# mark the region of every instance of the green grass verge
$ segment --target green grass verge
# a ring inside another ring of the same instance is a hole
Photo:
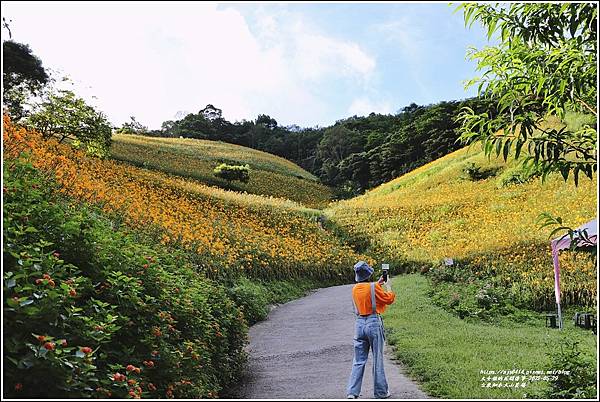
[[[480,370],[545,370],[551,359],[546,353],[556,350],[558,343],[564,338],[580,341],[580,348],[585,355],[597,361],[596,345],[597,337],[590,332],[573,326],[573,322],[566,319],[563,331],[544,327],[545,316],[540,314],[539,319],[521,323],[504,320],[493,325],[482,322],[467,322],[434,305],[427,295],[430,286],[427,278],[417,274],[394,277],[393,288],[397,295],[396,302],[385,312],[385,323],[388,343],[393,346],[396,357],[407,366],[409,375],[422,383],[422,389],[433,397],[446,398],[479,398],[483,399],[524,398],[540,390],[548,384],[541,381],[528,383],[525,388],[486,388],[482,386]]]

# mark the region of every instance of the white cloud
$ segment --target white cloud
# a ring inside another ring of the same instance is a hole
[[[89,99],[93,93],[98,99],[96,103],[117,125],[127,121],[131,115],[152,128],[158,128],[161,122],[172,118],[178,110],[198,111],[210,102],[223,110],[225,117],[231,120],[251,119],[260,113],[268,113],[284,124],[296,123],[307,125],[331,123],[330,108],[323,99],[321,88],[331,80],[343,79],[366,88],[376,67],[376,61],[355,43],[331,37],[306,24],[300,16],[290,14],[270,15],[259,9],[257,31],[253,33],[243,15],[232,8],[219,9],[214,3],[30,3],[2,2],[2,14],[13,20],[11,27],[15,40],[29,44],[46,66],[61,69],[79,83],[76,92]]]
[[[318,79],[326,75],[340,74],[352,78],[357,78],[367,83],[375,68],[375,60],[369,56],[355,43],[343,41],[308,31],[303,24],[299,23],[292,28],[290,33],[295,43],[295,58],[294,63],[298,68],[298,72],[302,78]]]

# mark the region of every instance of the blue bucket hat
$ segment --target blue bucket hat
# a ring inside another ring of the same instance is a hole
[[[372,267],[371,267],[364,261],[359,261],[354,265],[355,275],[355,280],[356,282],[360,282],[367,279],[372,275],[374,271]]]

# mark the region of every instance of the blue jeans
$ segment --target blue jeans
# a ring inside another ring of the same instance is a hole
[[[388,390],[388,386],[384,370],[383,350],[384,342],[384,332],[381,318],[375,314],[365,317],[357,317],[356,320],[354,342],[354,356],[352,369],[347,390],[347,395],[352,395],[359,396],[361,388],[365,366],[368,358],[369,348],[373,353],[373,364],[374,394],[375,398],[382,398],[386,396]]]

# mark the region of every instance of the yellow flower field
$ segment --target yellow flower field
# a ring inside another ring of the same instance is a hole
[[[5,162],[25,151],[30,154],[34,167],[53,173],[63,192],[76,199],[102,205],[104,210],[121,216],[127,225],[150,232],[154,227],[164,243],[179,244],[197,252],[199,256],[198,269],[210,275],[225,275],[229,270],[241,271],[250,276],[268,279],[298,277],[309,277],[326,280],[352,277],[352,265],[360,258],[367,258],[356,254],[349,247],[341,245],[335,237],[321,228],[309,215],[319,213],[287,200],[235,193],[203,185],[194,180],[175,177],[156,171],[141,169],[114,161],[91,158],[65,144],[60,144],[54,140],[43,140],[39,134],[16,127],[5,116],[4,147]]]
[[[132,135],[117,134],[113,136],[111,151],[112,158],[146,168],[195,179],[206,184],[238,191],[289,199],[313,208],[324,207],[333,196],[330,189],[318,182],[317,178],[292,162],[268,153],[237,145],[214,141],[172,138],[160,138]],[[230,183],[214,176],[213,169],[222,162],[240,165],[249,164],[251,169],[249,183],[234,182]]]
[[[488,169],[499,169],[497,176],[514,164],[493,158],[489,160],[476,148],[463,148],[370,191],[361,197],[332,204],[325,214],[352,233],[357,233],[370,238],[375,249],[392,260],[414,262],[418,265],[437,263],[444,258],[453,258],[466,264],[475,272],[499,277],[518,296],[536,301],[536,307],[551,305],[553,298],[553,268],[547,229],[539,230],[537,221],[540,213],[545,212],[562,217],[564,222],[575,227],[595,218],[597,201],[596,180],[581,179],[577,188],[571,179],[567,183],[559,176],[550,176],[543,185],[538,177],[524,184],[499,185],[498,177],[491,177],[485,180],[473,181],[461,177],[464,166],[471,162]],[[596,269],[588,254],[566,252],[561,254],[563,299],[567,302],[578,302],[593,305],[596,299]]]

